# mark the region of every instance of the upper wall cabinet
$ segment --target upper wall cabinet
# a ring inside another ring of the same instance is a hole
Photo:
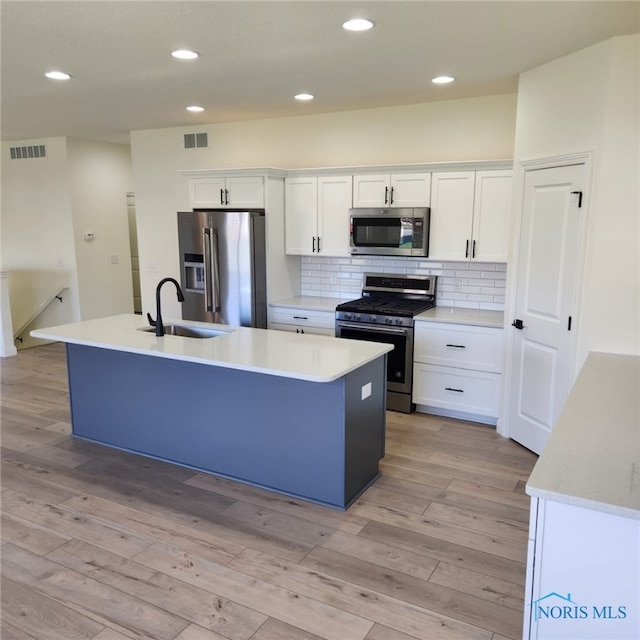
[[[217,177],[197,177],[189,179],[190,200],[193,208],[264,208],[265,204],[264,189],[264,178],[253,176],[239,176]]]
[[[285,239],[286,253],[296,255],[349,256],[349,211],[352,201],[352,176],[347,176],[291,177],[285,180]]]
[[[430,239],[429,258],[445,260],[472,260],[486,262],[507,262],[512,180],[512,170],[492,170],[488,171],[445,172],[433,174],[432,183]]]
[[[392,174],[367,174],[354,176],[353,197],[353,207],[426,207],[430,205],[431,173],[394,173]]]

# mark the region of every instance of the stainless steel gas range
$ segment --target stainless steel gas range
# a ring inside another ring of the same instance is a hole
[[[359,299],[342,303],[336,307],[336,336],[343,338],[389,343],[394,345],[394,350],[387,355],[387,409],[409,413],[416,408],[411,399],[413,371],[414,316],[435,306],[437,276],[412,276],[371,273],[364,274],[362,295]]]

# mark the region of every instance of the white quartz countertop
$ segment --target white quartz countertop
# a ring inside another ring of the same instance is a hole
[[[316,382],[331,382],[392,350],[394,346],[379,343],[342,339],[316,335],[202,323],[165,319],[164,324],[177,324],[215,329],[228,332],[221,336],[202,339],[167,335],[157,338],[154,333],[138,330],[149,325],[141,315],[127,314],[34,330],[30,335],[39,338],[202,364],[229,368]]]
[[[597,352],[590,352],[548,441],[529,479],[526,490],[529,495],[640,520],[640,357]]]
[[[455,307],[437,306],[418,315],[413,318],[417,321],[423,321],[470,325],[503,328],[504,314],[502,311],[485,310]]]
[[[296,309],[300,309],[335,312],[337,305],[346,301],[345,299],[314,296],[298,296],[279,300],[270,303],[269,307],[280,307]]]
[[[424,321],[449,323],[502,328],[504,320],[504,313],[499,311],[452,307],[441,307],[437,306],[414,317],[415,321]],[[336,306],[346,301],[345,299],[308,296],[298,296],[271,302],[269,307],[278,307],[335,312]]]

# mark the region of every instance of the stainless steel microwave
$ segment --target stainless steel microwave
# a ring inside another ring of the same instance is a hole
[[[375,255],[428,257],[429,243],[430,208],[350,208],[350,254],[355,255]]]

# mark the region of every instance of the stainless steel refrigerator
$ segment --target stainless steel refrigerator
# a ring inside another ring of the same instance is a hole
[[[265,221],[265,210],[196,210],[191,212],[178,212],[178,228],[181,269],[181,284],[185,298],[181,306],[183,319],[250,327],[267,328]]]

